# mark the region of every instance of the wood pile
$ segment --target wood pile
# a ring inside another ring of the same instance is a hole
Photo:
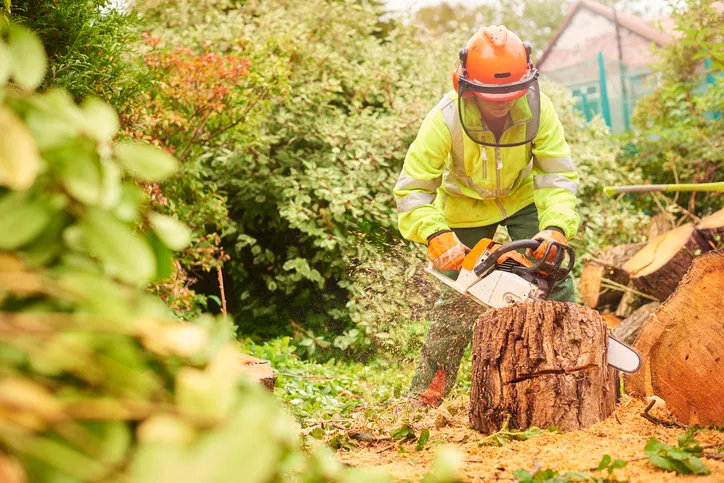
[[[595,258],[584,265],[580,280],[581,294],[584,304],[601,312],[616,336],[628,343],[633,343],[641,327],[648,319],[651,313],[674,292],[695,258],[703,254],[724,246],[724,208],[709,216],[702,218],[698,224],[688,223],[673,229],[665,216],[652,217],[648,242],[644,244],[631,244],[607,248]]]

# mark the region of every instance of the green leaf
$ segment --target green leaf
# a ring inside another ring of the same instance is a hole
[[[422,451],[429,440],[430,436],[428,428],[424,428],[421,432],[420,436],[418,439],[416,447],[416,451]]]
[[[87,215],[80,224],[85,233],[85,239],[91,254],[99,259],[108,273],[127,283],[139,286],[143,286],[152,280],[156,272],[156,262],[153,250],[145,240],[132,232],[131,228],[104,211],[89,208]]]
[[[156,273],[153,281],[160,281],[165,279],[173,273],[173,262],[171,254],[167,247],[158,237],[155,233],[148,233],[146,237],[154,252],[156,263]]]
[[[5,86],[10,77],[12,65],[11,60],[11,53],[5,43],[0,40],[0,88]]]
[[[407,424],[406,424],[398,428],[391,430],[390,433],[391,437],[395,439],[405,439],[403,440],[415,439],[416,437],[414,430]]]
[[[117,144],[115,148],[115,155],[120,164],[132,175],[144,181],[151,182],[162,181],[174,173],[178,168],[178,161],[173,157],[165,153],[160,149],[147,144],[127,141],[124,141]]]
[[[0,186],[6,186],[15,190],[26,190],[32,185],[41,168],[41,162],[40,155],[31,134],[21,120],[11,111],[4,106],[0,106]]]
[[[513,471],[513,474],[519,483],[533,483],[533,476],[528,470],[521,468]]]
[[[24,27],[16,25],[11,25],[9,33],[9,45],[12,58],[12,64],[13,78],[16,83],[26,90],[31,91],[36,89],[42,82],[45,76],[47,66],[47,62],[45,52],[41,42],[31,31]]]
[[[102,177],[100,160],[94,144],[88,139],[76,139],[46,153],[49,164],[57,171],[61,182],[66,191],[74,198],[84,204],[94,206],[99,203],[102,189]]]
[[[46,228],[57,211],[48,200],[41,198],[33,198],[25,192],[9,192],[0,199],[0,246],[0,250],[16,250],[35,240]]]
[[[611,461],[611,457],[608,455],[604,455],[601,460],[597,468],[598,471],[602,470],[608,466]]]
[[[114,137],[120,126],[119,118],[115,110],[109,105],[97,98],[93,97],[87,97],[81,107],[86,121],[86,131],[99,141],[110,141]]]
[[[324,430],[320,427],[316,427],[318,428],[313,429],[310,433],[311,436],[318,440],[322,440],[324,437]]]
[[[154,212],[149,213],[149,220],[152,228],[161,240],[172,250],[179,251],[183,249],[189,245],[191,241],[191,230],[185,225],[172,217]]]
[[[626,460],[619,459],[615,459],[611,465],[611,469],[613,470],[623,468],[628,465]]]

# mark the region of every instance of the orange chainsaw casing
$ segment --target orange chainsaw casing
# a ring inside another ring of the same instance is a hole
[[[467,270],[472,271],[486,250],[493,253],[501,244],[491,239],[484,238],[480,240],[466,256],[463,262],[462,267]],[[525,256],[517,252],[509,252],[502,255],[498,260],[498,264],[502,264],[507,260],[512,259],[517,262],[526,267],[532,267],[533,263],[528,260]]]

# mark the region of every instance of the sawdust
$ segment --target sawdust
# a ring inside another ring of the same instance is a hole
[[[360,442],[358,447],[351,451],[338,453],[343,462],[351,466],[384,468],[392,474],[396,481],[420,481],[430,467],[433,456],[439,447],[446,444],[454,446],[466,456],[462,477],[469,482],[516,481],[512,472],[517,469],[551,468],[562,473],[569,471],[590,471],[592,475],[604,477],[603,473],[593,471],[605,453],[616,459],[623,459],[629,462],[625,468],[615,471],[619,479],[629,478],[631,482],[664,482],[694,479],[699,483],[724,482],[724,461],[708,458],[703,461],[712,474],[707,476],[679,475],[661,470],[651,464],[643,452],[646,443],[653,434],[659,441],[672,445],[676,445],[676,436],[685,430],[657,425],[643,418],[641,414],[646,405],[646,401],[624,396],[611,417],[584,430],[564,434],[550,433],[525,441],[513,441],[501,447],[480,446],[479,442],[486,436],[468,426],[468,397],[461,396],[436,409],[421,409],[408,403],[398,403],[386,412],[385,417],[371,423],[360,417],[355,425],[355,431],[369,430],[375,427],[380,435],[404,424],[410,424],[418,435],[424,427],[430,430],[430,440],[423,451],[415,451],[415,442],[403,444],[404,453],[398,447],[398,443],[383,437],[374,442]],[[716,430],[704,430],[695,436],[710,452],[724,444],[724,433]],[[672,419],[664,408],[656,407],[650,413],[662,419]],[[390,426],[380,432],[380,423]]]

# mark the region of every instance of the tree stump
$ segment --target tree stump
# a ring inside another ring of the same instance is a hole
[[[631,275],[631,280],[640,291],[663,301],[672,294],[690,266],[693,259],[702,253],[711,250],[711,247],[690,222],[680,227],[658,236],[653,239],[641,250],[624,264],[623,268]]]
[[[696,227],[706,241],[710,244],[711,248],[715,249],[724,247],[724,209],[722,209],[709,216],[702,218],[700,222]]]
[[[644,362],[639,373],[625,376],[626,393],[636,396],[648,396],[655,395],[666,401],[667,407],[676,418],[684,424],[724,425],[724,313],[724,249],[708,253],[697,258],[675,292],[650,318],[644,325],[635,343]]]
[[[240,366],[239,371],[269,390],[273,391],[275,387],[276,377],[270,364],[269,361],[257,358],[240,352],[238,357]]]
[[[478,321],[474,331],[472,354],[472,376],[470,422],[474,428],[487,433],[497,431],[509,416],[509,427],[523,429],[533,426],[546,427],[553,425],[565,431],[579,430],[600,421],[612,414],[617,397],[617,379],[615,370],[607,366],[606,360],[608,333],[605,322],[595,310],[572,303],[535,301],[486,312]]]

